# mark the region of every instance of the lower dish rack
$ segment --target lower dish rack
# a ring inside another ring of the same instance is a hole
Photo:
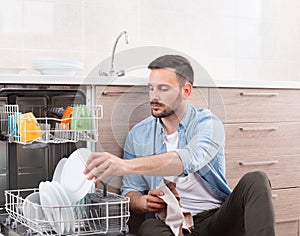
[[[21,189],[19,190],[5,190],[5,197],[6,199],[5,208],[8,214],[9,218],[21,224],[36,233],[43,235],[93,235],[106,234],[113,235],[124,234],[128,231],[127,222],[130,216],[129,209],[129,198],[124,197],[113,193],[108,192],[104,198],[103,191],[99,189],[95,189],[95,192],[89,193],[79,202],[70,206],[45,207],[35,203],[29,202],[25,202],[26,196],[36,192],[37,194],[39,189]],[[53,217],[51,220],[43,214],[46,211],[50,211]],[[23,214],[25,210],[28,214]]]

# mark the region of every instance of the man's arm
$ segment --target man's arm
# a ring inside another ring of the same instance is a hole
[[[143,196],[143,194],[137,191],[132,191],[125,194],[127,195],[125,196],[130,198],[130,209],[137,213],[145,213],[146,211],[146,200]]]
[[[176,152],[169,152],[161,154],[154,155],[141,157],[132,159],[122,159],[109,153],[105,152],[100,152],[96,153],[92,153],[88,160],[86,164],[86,168],[84,171],[85,174],[89,174],[88,177],[90,180],[96,177],[95,182],[98,182],[106,177],[110,175],[114,175],[121,176],[129,174],[137,174],[151,176],[177,176],[183,174],[183,166],[181,160],[179,156]]]

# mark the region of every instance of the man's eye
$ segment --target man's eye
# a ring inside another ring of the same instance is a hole
[[[170,89],[167,87],[160,87],[160,90],[164,92],[168,91]]]

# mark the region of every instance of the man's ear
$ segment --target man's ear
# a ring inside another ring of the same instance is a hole
[[[183,93],[183,97],[184,99],[188,99],[190,97],[193,87],[191,83],[185,83],[185,84],[182,89]]]

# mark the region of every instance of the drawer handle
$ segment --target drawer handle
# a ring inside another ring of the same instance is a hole
[[[280,93],[271,92],[273,93],[264,92],[266,93],[261,92],[263,93],[255,92],[241,92],[240,95],[243,96],[268,96],[266,97],[273,96],[278,96],[279,94]]]
[[[244,162],[240,161],[239,164],[241,166],[256,166],[267,165],[271,165],[276,164],[280,161],[276,160],[271,160],[269,161],[265,161],[249,162]]]
[[[102,95],[109,96],[119,96],[125,94],[130,94],[134,95],[139,94],[145,94],[145,95],[149,93],[145,92],[141,92],[143,91],[140,92],[136,91],[137,92],[122,91],[104,91],[103,90]]]
[[[242,131],[274,131],[278,129],[277,127],[240,127],[239,129]]]
[[[278,194],[276,194],[272,193],[272,197],[273,199],[278,198]]]

